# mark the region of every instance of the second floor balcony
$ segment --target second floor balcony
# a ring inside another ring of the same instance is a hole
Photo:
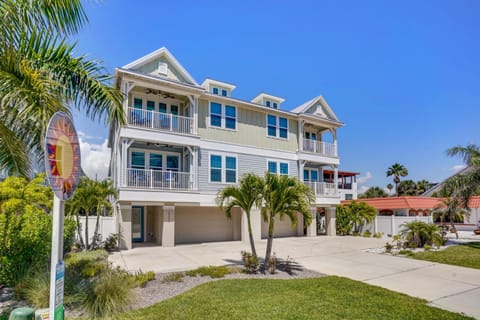
[[[129,107],[127,113],[127,121],[128,125],[142,128],[151,129],[167,132],[186,134],[194,134],[194,120],[192,117],[188,117],[165,113]]]
[[[329,197],[335,197],[339,196],[338,188],[337,188],[335,183],[322,182],[314,181],[304,181],[304,184],[310,188],[314,192],[315,196],[320,197],[326,196]]]
[[[193,173],[168,170],[138,169],[136,168],[127,168],[123,176],[123,186],[128,188],[143,189],[175,190],[188,191],[194,190],[194,177]]]

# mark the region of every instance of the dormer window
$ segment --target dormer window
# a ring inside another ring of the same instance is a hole
[[[219,93],[219,89],[217,87],[213,87],[212,89],[212,93],[218,95]]]
[[[221,95],[223,96],[227,96],[228,94],[227,90],[223,89],[221,91]]]
[[[278,105],[275,101],[273,104],[273,107],[274,109],[278,109]]]
[[[271,102],[268,100],[267,99],[265,103],[266,107],[270,107],[271,106]]]

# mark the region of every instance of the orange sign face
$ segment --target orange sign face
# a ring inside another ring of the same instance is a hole
[[[53,115],[50,121],[47,129],[45,141],[45,168],[49,182],[56,196],[62,200],[68,200],[73,194],[77,186],[79,180],[81,169],[80,147],[76,131],[72,121],[65,113],[58,112]]]

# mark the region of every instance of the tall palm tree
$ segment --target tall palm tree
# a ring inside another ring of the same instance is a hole
[[[40,159],[43,153],[42,147],[44,134],[49,120],[56,111],[70,112],[70,105],[84,111],[86,115],[94,119],[106,118],[111,122],[125,123],[125,117],[121,106],[122,96],[118,90],[108,85],[110,78],[98,61],[88,59],[84,56],[73,54],[75,46],[69,43],[68,39],[74,36],[88,20],[80,0],[1,0],[0,5],[0,170],[7,170],[10,174],[29,175],[31,163]]]
[[[381,188],[377,186],[373,186],[368,189],[363,193],[359,195],[359,198],[369,198],[386,197],[388,196],[386,192]]]
[[[464,163],[468,166],[474,165],[475,166],[480,166],[480,146],[478,146],[474,144],[470,144],[464,147],[459,145],[458,145],[451,148],[447,149],[446,153],[450,156],[459,156],[463,159]]]
[[[398,195],[405,196],[413,196],[417,194],[417,187],[416,183],[412,180],[402,180],[398,185]]]
[[[266,251],[264,263],[264,268],[268,265],[271,255],[274,231],[274,220],[277,216],[281,219],[285,216],[289,216],[293,228],[297,222],[297,214],[302,214],[306,225],[310,224],[312,218],[310,214],[310,209],[315,200],[315,197],[312,190],[304,184],[299,182],[296,178],[283,175],[278,175],[267,173],[265,177],[265,185],[262,193],[263,203],[261,211],[264,221],[268,223],[268,234]]]
[[[253,207],[256,206],[257,208],[261,207],[262,192],[264,184],[264,182],[262,178],[256,175],[249,173],[242,177],[238,186],[230,186],[220,190],[217,196],[217,202],[220,208],[225,211],[227,217],[231,218],[233,207],[240,207],[246,214],[249,238],[252,255],[257,256],[252,230],[250,213]]]
[[[400,182],[400,177],[404,177],[408,175],[408,169],[404,166],[402,164],[396,163],[390,167],[388,168],[386,173],[387,177],[392,176],[394,177],[393,180],[395,184],[396,196],[398,196],[398,186]]]
[[[457,197],[452,197],[450,198],[445,198],[440,205],[435,208],[432,213],[435,219],[440,219],[440,222],[444,225],[448,221],[450,222],[452,230],[454,230],[456,235],[457,240],[459,238],[458,233],[454,225],[455,221],[463,221],[464,217],[469,215],[469,211],[467,211],[464,207],[462,199]]]
[[[416,195],[420,195],[426,192],[426,191],[429,187],[430,184],[428,180],[423,179],[421,180],[416,182]]]

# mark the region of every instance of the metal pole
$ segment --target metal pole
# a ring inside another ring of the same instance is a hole
[[[63,235],[64,213],[64,201],[60,200],[57,196],[54,196],[53,207],[52,236],[51,259],[50,292],[50,301],[49,305],[50,311],[50,317],[49,319],[53,320],[55,312],[56,290],[56,269],[58,262],[63,261]],[[61,298],[63,304],[63,292],[62,293],[62,300]]]

